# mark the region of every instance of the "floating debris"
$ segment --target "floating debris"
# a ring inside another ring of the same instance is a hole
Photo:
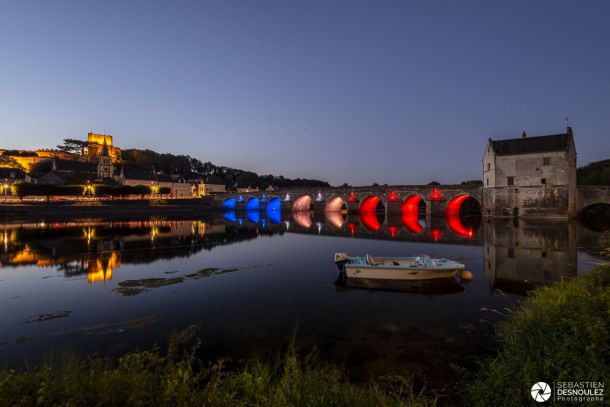
[[[118,283],[119,287],[111,291],[124,296],[133,296],[149,292],[153,289],[170,285],[179,284],[189,280],[196,280],[214,275],[218,275],[240,270],[237,268],[222,269],[214,268],[205,268],[196,272],[172,278],[148,278],[136,280],[126,280]],[[163,273],[167,274],[171,274],[175,271],[170,271]]]
[[[122,333],[127,331],[131,331],[143,328],[156,323],[160,318],[160,314],[153,314],[143,318],[131,320],[108,323],[97,324],[67,329],[49,335],[52,336],[75,333],[82,333],[86,335],[100,335],[116,333]]]
[[[26,323],[30,323],[47,321],[47,320],[59,318],[68,317],[72,314],[72,311],[58,311],[51,313],[47,314],[43,314],[36,316],[32,316],[28,317],[23,321]]]

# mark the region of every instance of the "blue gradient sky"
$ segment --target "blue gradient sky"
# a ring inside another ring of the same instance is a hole
[[[188,154],[206,161],[269,173],[325,179],[334,184],[425,183],[434,179],[447,183],[480,177],[482,152],[487,138],[516,137],[524,130],[533,135],[564,132],[566,115],[571,118],[581,165],[610,156],[610,1],[353,1],[115,1],[0,1],[0,146],[6,148],[54,147],[64,138],[85,138],[88,130],[111,132],[118,146]]]

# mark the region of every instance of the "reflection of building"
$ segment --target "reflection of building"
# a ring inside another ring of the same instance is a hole
[[[87,279],[89,283],[93,283],[112,279],[112,271],[120,266],[120,258],[118,252],[113,252],[109,254],[106,253],[96,259],[89,260],[87,266]]]
[[[546,284],[560,281],[563,277],[576,277],[577,265],[577,235],[575,222],[539,223],[529,224],[523,221],[517,226],[510,222],[484,222],[483,227],[484,257],[484,271],[491,287],[499,288],[505,291],[525,291],[537,284]]]
[[[574,217],[576,213],[576,150],[571,127],[568,127],[566,133],[528,138],[524,132],[521,138],[495,141],[489,140],[483,159],[484,170],[483,175],[483,216],[494,216],[534,217],[539,216]]]

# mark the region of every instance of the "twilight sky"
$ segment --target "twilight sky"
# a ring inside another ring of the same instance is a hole
[[[203,1],[47,1],[9,0],[0,2],[0,148],[54,147],[65,138],[85,138],[88,130],[113,134],[117,146],[187,154],[205,161],[289,177],[322,178],[334,184],[417,184],[437,180],[448,184],[481,177],[483,149],[488,138],[518,137],[524,129],[530,136],[563,132],[567,115],[574,128],[579,165],[610,157],[610,1],[357,1],[353,0]]]

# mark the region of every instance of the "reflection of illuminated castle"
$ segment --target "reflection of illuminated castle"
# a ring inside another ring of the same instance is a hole
[[[87,279],[89,283],[93,283],[112,279],[112,271],[120,266],[120,260],[119,256],[117,252],[112,252],[109,256],[107,255],[97,259],[93,259],[88,261],[87,275]]]

